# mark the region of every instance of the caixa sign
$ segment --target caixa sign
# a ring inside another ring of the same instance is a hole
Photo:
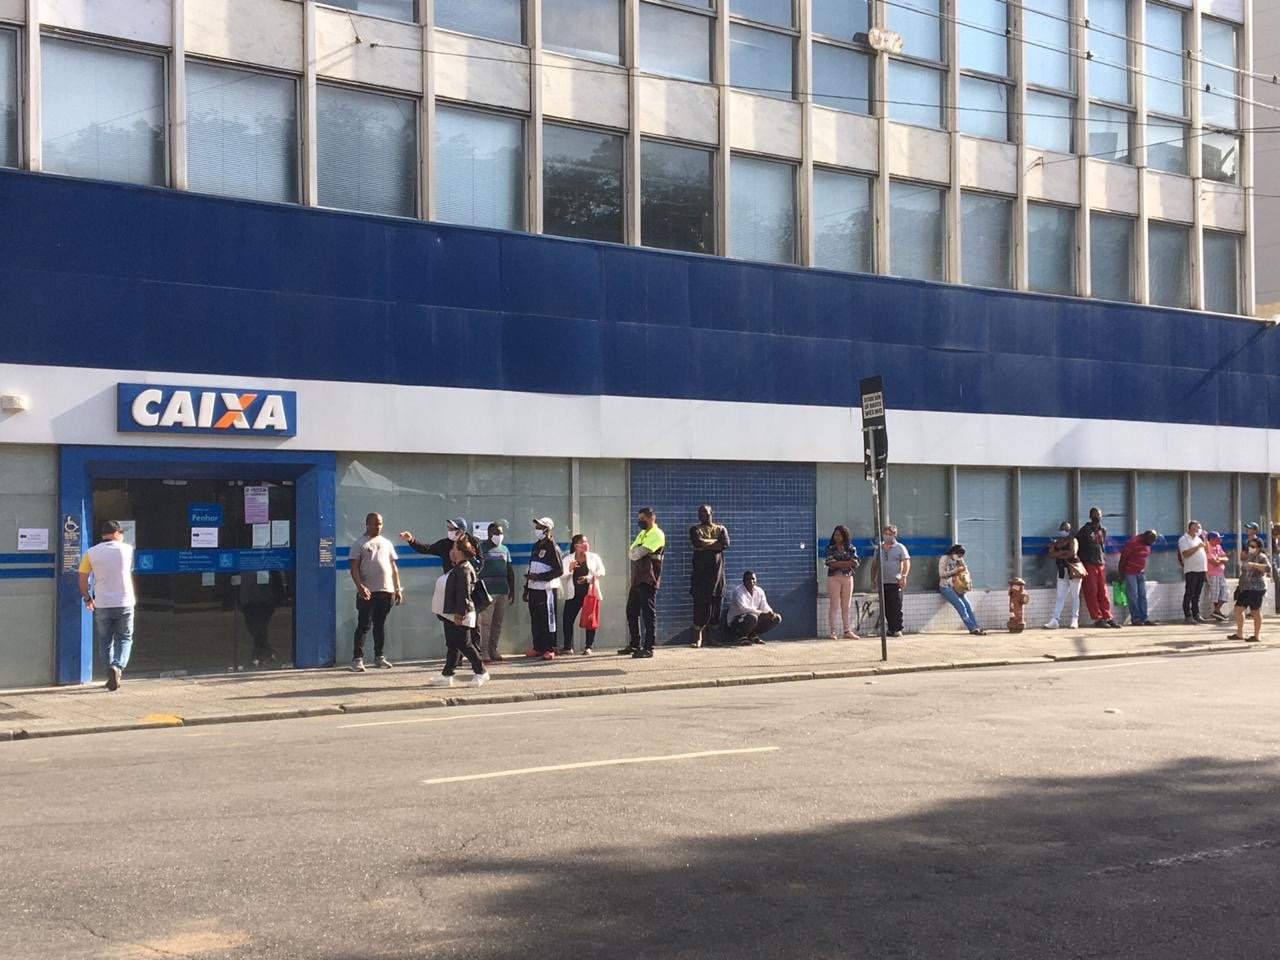
[[[151,384],[120,383],[117,387],[118,432],[130,432],[204,434],[218,436],[256,436],[291,437],[296,435],[296,393],[289,391],[236,388],[189,387]]]

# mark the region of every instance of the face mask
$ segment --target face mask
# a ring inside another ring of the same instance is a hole
[[[460,533],[459,531],[451,529],[447,531],[447,536],[450,541],[455,541],[455,542],[459,539]]]
[[[495,546],[499,545],[503,542],[504,538],[504,534],[495,534],[490,538]]]
[[[643,519],[638,520],[638,524],[641,529],[647,530],[650,525],[650,521]]]
[[[1065,537],[1070,536],[1072,532],[1070,528],[1062,528],[1059,532],[1059,537]]]
[[[541,528],[535,527],[534,530],[534,535],[536,539],[540,539],[546,536],[547,531]]]

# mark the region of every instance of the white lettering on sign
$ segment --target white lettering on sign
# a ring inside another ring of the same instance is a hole
[[[172,395],[169,402],[160,418],[159,426],[164,427],[179,425],[186,427],[197,427],[196,411],[189,391],[175,391]]]
[[[257,430],[272,429],[283,432],[288,430],[288,420],[283,399],[278,395],[269,393],[264,400],[254,424],[253,429]]]
[[[163,394],[161,390],[152,388],[144,390],[137,395],[132,404],[132,415],[135,422],[141,426],[154,427],[158,425],[159,419],[158,407],[162,400]]]
[[[864,419],[884,417],[883,394],[880,392],[868,394],[862,398],[862,413]]]
[[[296,394],[290,391],[275,391],[188,387],[172,387],[161,385],[119,384],[117,396],[117,428],[122,431],[161,431],[291,436],[295,435]]]

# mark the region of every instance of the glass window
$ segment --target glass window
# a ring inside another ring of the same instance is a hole
[[[1057,572],[1056,563],[1049,558],[1047,551],[1050,541],[1056,538],[1061,521],[1068,520],[1076,528],[1070,503],[1070,478],[1066,471],[1034,470],[1024,469],[1020,471],[1019,486],[1020,529],[1022,541],[1022,576],[1031,587],[1054,586]]]
[[[370,15],[414,23],[418,22],[415,0],[322,0],[326,4]],[[436,0],[438,5],[448,0]],[[478,0],[468,0],[468,2],[478,2]]]
[[[1150,221],[1148,230],[1149,294],[1151,304],[1175,307],[1190,307],[1189,268],[1189,228],[1180,225]]]
[[[793,64],[795,40],[788,35],[732,23],[730,27],[730,68],[732,85],[756,94],[785,99],[793,98],[794,71]]]
[[[976,588],[1006,588],[1013,571],[1011,514],[1012,504],[1012,475],[1009,469],[958,468],[956,472],[956,511],[957,541],[965,547],[965,558]]]
[[[1199,521],[1205,531],[1215,530],[1229,536],[1235,533],[1234,508],[1232,501],[1232,490],[1231,475],[1224,473],[1191,473],[1189,497],[1191,516],[1188,520],[1193,519]],[[1184,519],[1179,532],[1186,532]]]
[[[1240,139],[1234,135],[1205,132],[1201,137],[1203,176],[1213,180],[1232,183],[1238,182],[1239,168]]]
[[[707,150],[645,139],[641,145],[641,243],[646,246],[702,253],[715,253],[713,152]]]
[[[194,191],[262,200],[293,202],[298,200],[298,150],[296,82],[290,79],[189,61],[186,66],[188,110],[188,185]]]
[[[45,37],[41,41],[43,169],[49,172],[159,186],[166,183],[165,98],[165,71],[162,57]]]
[[[934,69],[896,60],[890,60],[888,77],[889,89],[889,115],[892,119],[911,124],[940,129],[943,125],[942,114],[944,71]]]
[[[729,255],[739,258],[794,264],[796,257],[795,228],[796,213],[795,186],[795,167],[791,164],[734,155],[731,160],[730,221]]]
[[[1080,500],[1076,530],[1087,521],[1089,510],[1096,505],[1102,511],[1102,523],[1108,530],[1108,549],[1118,550],[1132,533],[1129,509],[1129,473],[1116,471],[1082,471],[1080,475]]]
[[[620,63],[621,33],[620,0],[542,0],[542,26],[544,47],[573,56],[611,63]]]
[[[1057,294],[1072,295],[1076,294],[1076,251],[1075,210],[1044,203],[1030,202],[1027,207],[1029,289],[1034,291]]]
[[[843,110],[865,114],[870,114],[869,101],[871,59],[868,54],[829,44],[816,43],[812,44],[813,102]]]
[[[1136,499],[1137,527],[1139,531],[1154,529],[1161,536],[1153,547],[1146,569],[1147,580],[1178,582],[1183,578],[1177,560],[1177,541],[1184,531],[1181,475],[1169,473],[1139,472],[1137,476]]]
[[[1202,18],[1201,55],[1201,83],[1211,87],[1213,92],[1206,91],[1202,97],[1202,120],[1206,124],[1232,129],[1237,125],[1237,102],[1233,97],[1237,89],[1236,76],[1232,69],[1236,63],[1236,30],[1231,25],[1207,18]]]
[[[416,215],[418,167],[416,123],[417,105],[413,100],[317,84],[317,150],[318,200],[322,206],[408,217]]]
[[[1251,520],[1259,523],[1261,529],[1265,534],[1269,533],[1269,518],[1266,503],[1266,477],[1241,473],[1239,480],[1240,513],[1242,524]]]
[[[951,520],[948,490],[948,468],[935,466],[897,465],[889,471],[886,495],[886,522],[898,526],[898,535],[913,557],[907,584],[908,590],[937,590],[937,559],[951,543]]]
[[[1206,230],[1203,235],[1203,263],[1206,310],[1234,314],[1239,313],[1239,236],[1235,234]]]
[[[812,29],[814,33],[851,41],[857,33],[866,32],[869,26],[868,3],[864,0],[812,0]]]
[[[1012,230],[1013,201],[1008,198],[973,192],[963,191],[961,197],[961,270],[963,283],[979,286],[1002,288],[1012,288],[1014,284]]]
[[[523,21],[522,0],[434,0],[435,26],[460,32],[518,44],[523,42]]]
[[[1025,41],[1024,56],[1024,73],[1028,83],[1064,90],[1074,89],[1070,33],[1070,0],[1026,0],[1024,8],[1023,36]]]
[[[1108,300],[1133,302],[1135,298],[1133,242],[1135,221],[1131,218],[1094,212],[1090,216],[1091,291],[1093,297]]]
[[[623,169],[624,136],[592,130],[548,123],[544,125],[543,200],[543,231],[549,234],[601,241],[624,242]]]
[[[814,261],[817,266],[853,272],[873,272],[873,235],[872,182],[869,177],[847,174],[815,167],[813,175],[814,236],[815,240]]]
[[[18,111],[19,107],[17,53],[17,33],[9,30],[0,30],[0,166],[17,166],[19,161],[18,141]]]
[[[961,75],[960,81],[958,117],[959,129],[964,133],[995,140],[1009,140],[1008,98],[1011,88],[1005,84]]]
[[[1088,140],[1088,154],[1092,157],[1117,162],[1132,163],[1130,148],[1130,126],[1131,114],[1127,111],[1090,104],[1089,109]]]
[[[435,137],[436,149],[436,216],[440,221],[519,231],[525,227],[525,186],[524,125],[521,119],[438,105],[436,111]]]
[[[1089,51],[1094,55],[1088,66],[1089,94],[1093,97],[1121,104],[1132,104],[1132,88],[1129,71],[1125,68],[1130,64],[1128,8],[1128,0],[1089,0],[1088,10],[1090,27],[1088,34]]]
[[[1186,125],[1174,122],[1158,120],[1149,115],[1144,130],[1144,141],[1147,165],[1153,169],[1180,174],[1187,174],[1187,139],[1189,130]]]
[[[1149,3],[1146,8],[1146,93],[1148,110],[1174,116],[1184,116],[1186,111],[1184,56],[1179,52],[1185,50],[1183,30],[1184,15],[1180,10]]]
[[[946,234],[945,190],[907,182],[893,181],[890,186],[890,272],[896,276],[937,281],[945,280],[945,261],[944,257]]]
[[[961,68],[974,70],[999,76],[1008,76],[1008,39],[1005,34],[1008,27],[1008,8],[1006,0],[959,0],[958,29],[959,60]]]
[[[756,20],[762,22],[788,27],[793,26],[793,0],[730,0],[729,8],[732,15]]]
[[[709,82],[711,75],[711,28],[714,21],[709,17],[653,4],[645,3],[640,6],[640,38],[638,55],[640,69],[650,73],[701,82]]]
[[[1027,145],[1066,154],[1072,153],[1073,108],[1074,102],[1071,98],[1029,91],[1026,95],[1026,115],[1024,119],[1024,139]]]
[[[887,28],[901,34],[903,44],[902,53],[908,56],[934,61],[942,61],[942,19],[939,0],[915,0],[915,2],[890,5],[886,10]]]

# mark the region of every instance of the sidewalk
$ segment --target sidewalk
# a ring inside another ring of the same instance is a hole
[[[1267,649],[1267,645],[1227,641],[1230,625],[1178,626],[1108,630],[1029,630],[1021,634],[994,632],[982,638],[958,632],[918,634],[890,641],[888,663],[880,663],[879,639],[784,641],[743,648],[660,647],[653,659],[631,660],[606,649],[592,657],[564,657],[548,663],[518,657],[492,667],[492,682],[477,690],[464,686],[470,670],[459,672],[459,687],[426,688],[426,679],[439,671],[440,660],[399,664],[393,669],[354,674],[345,668],[289,670],[167,679],[129,679],[113,694],[99,684],[0,692],[0,741],[170,726],[222,723],[642,692],[657,690],[820,679],[1033,662],[1244,649]]]

